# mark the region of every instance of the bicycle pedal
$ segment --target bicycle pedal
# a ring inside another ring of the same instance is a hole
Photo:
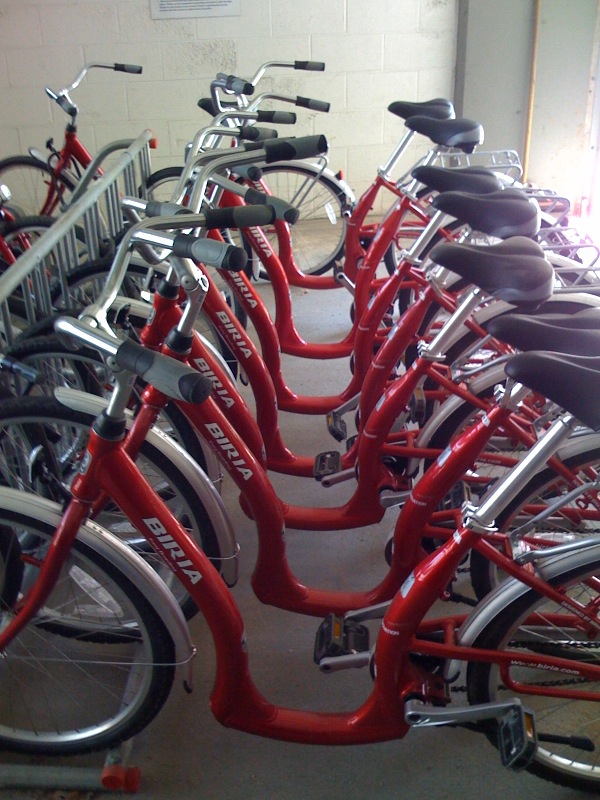
[[[347,439],[346,442],[346,450],[349,451],[354,445],[358,438],[358,434],[355,434]]]
[[[345,619],[330,612],[322,621],[316,634],[314,653],[314,660],[319,666],[324,659],[335,658],[362,653],[369,651],[369,631],[366,626],[353,620]]]
[[[537,743],[533,712],[521,706],[513,706],[499,722],[498,731],[498,746],[503,766],[516,770],[524,769],[530,762],[536,749]]]
[[[316,456],[313,471],[313,475],[317,481],[321,481],[324,477],[335,474],[340,471],[342,466],[341,459],[341,454],[337,451],[324,451]]]
[[[339,412],[335,411],[328,412],[326,419],[327,421],[327,426],[330,434],[336,441],[341,442],[345,440],[347,436],[347,426],[345,421]]]

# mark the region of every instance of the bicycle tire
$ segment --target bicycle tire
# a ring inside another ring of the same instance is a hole
[[[318,166],[308,163],[299,162],[295,164],[275,164],[261,166],[263,188],[273,195],[296,206],[300,212],[299,220],[290,230],[295,261],[299,269],[306,274],[321,274],[333,268],[334,264],[343,257],[348,213],[353,207],[354,199],[349,196],[342,183],[334,175],[321,173]],[[151,174],[145,187],[153,199],[170,200],[173,194],[168,187],[174,188],[182,172],[182,167],[168,167]],[[276,253],[278,249],[277,238],[273,229],[265,228],[264,233]],[[262,280],[269,280],[266,271],[257,263],[256,275]],[[305,181],[313,181],[313,187],[305,191]],[[252,259],[254,254],[243,244]]]
[[[147,178],[145,186],[146,192],[148,198],[159,202],[171,202],[173,197],[175,188],[183,171],[183,167],[177,166],[172,166],[163,168],[154,172]]]
[[[292,204],[300,211],[299,219],[290,229],[294,260],[299,270],[305,274],[320,275],[330,270],[344,257],[347,220],[354,201],[349,198],[342,184],[332,175],[320,173],[320,168],[313,164],[300,162],[296,164],[276,164],[261,166],[262,182],[270,194]],[[278,252],[277,238],[273,230],[266,228],[264,232],[274,250]],[[258,278],[268,279],[267,273],[259,265]],[[313,187],[306,189],[311,181]]]
[[[467,666],[467,695],[471,704],[499,701],[511,696],[521,697],[525,705],[535,711],[538,735],[545,733],[565,737],[580,735],[593,742],[596,753],[586,753],[581,746],[540,741],[527,770],[539,777],[580,790],[599,791],[600,773],[596,755],[600,742],[600,733],[597,723],[598,703],[525,692],[519,693],[514,685],[505,686],[496,665],[470,661]],[[496,612],[475,638],[472,646],[490,649],[515,649],[519,653],[547,654],[573,660],[575,668],[582,658],[597,660],[598,644],[594,637],[588,639],[587,626],[573,624],[573,614],[521,584],[515,588],[517,582],[510,581],[500,587],[495,597]],[[552,566],[546,564],[541,570],[553,586],[564,586],[566,591],[581,598],[599,599],[586,579],[600,572],[600,556],[596,555],[564,557]],[[534,689],[550,684],[563,688],[579,680],[567,669],[544,670],[514,665],[510,671],[511,678]],[[497,746],[497,722],[488,721],[481,726],[491,743]],[[600,701],[600,685],[574,686],[590,692],[597,692]],[[560,614],[565,614],[565,624],[560,621]],[[551,620],[543,616],[555,612]],[[583,557],[588,563],[580,563]]]
[[[54,215],[60,211],[60,204],[58,198],[49,208],[47,204],[49,187],[55,179],[51,168],[45,163],[31,156],[19,155],[0,160],[0,183],[7,184],[12,196],[7,205],[17,216],[27,216],[43,214]],[[69,196],[76,186],[67,175],[61,175],[59,183],[61,197]]]
[[[148,725],[167,700],[174,680],[175,668],[174,643],[159,615],[129,577],[90,544],[76,539],[54,587],[43,607],[18,636],[6,647],[0,660],[0,747],[17,752],[39,755],[75,755],[114,746],[130,738]],[[16,511],[0,495],[0,537],[6,538],[10,531],[11,541],[26,539],[31,549],[23,554],[25,564],[21,589],[26,593],[35,581],[38,567],[53,533],[60,511],[51,518],[40,510]],[[65,636],[48,622],[54,615],[83,632],[79,635]],[[4,624],[14,613],[12,605],[4,605],[1,610]],[[102,644],[102,630],[112,642],[119,638],[119,644]]]
[[[64,502],[64,492],[78,471],[94,416],[65,406],[52,397],[23,397],[0,402],[0,485],[33,491],[51,500]],[[217,535],[211,519],[195,489],[170,460],[148,441],[143,441],[137,461],[142,472],[167,505],[219,570],[221,554]],[[197,611],[197,606],[161,559],[154,552],[113,503],[108,502],[97,517],[96,521],[131,547],[155,568],[176,598],[186,618],[190,619]],[[41,446],[43,450],[38,456],[35,449]]]
[[[82,346],[76,351],[69,349],[58,336],[52,333],[54,327],[48,319],[45,333],[39,325],[36,329],[37,336],[19,338],[12,347],[7,348],[6,355],[34,368],[37,374],[35,385],[22,387],[22,381],[18,377],[13,380],[13,389],[16,396],[26,392],[29,396],[52,395],[55,388],[64,387],[107,398],[112,390],[112,374],[97,351]],[[205,472],[209,471],[205,452],[196,431],[173,401],[169,401],[161,412],[155,424],[180,444]]]

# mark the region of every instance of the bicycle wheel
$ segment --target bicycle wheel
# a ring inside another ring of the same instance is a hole
[[[40,334],[31,338],[22,338],[6,351],[6,355],[34,368],[36,372],[35,386],[25,386],[18,376],[14,377],[12,387],[15,395],[26,393],[30,396],[52,395],[56,388],[63,387],[108,398],[113,389],[113,374],[96,350],[83,347],[74,352],[64,345],[60,338],[52,333],[53,327],[48,319],[48,334],[44,335],[42,327],[38,326],[36,330]],[[185,416],[173,402],[168,402],[154,424],[179,443],[205,472],[209,472],[206,453],[196,432]],[[142,387],[134,387],[134,411]]]
[[[183,170],[181,166],[174,166],[164,168],[153,173],[149,176],[146,182],[146,192],[149,199],[160,202],[171,202],[174,194],[175,189]]]
[[[0,403],[0,484],[22,490],[29,490],[61,503],[68,494],[68,489],[81,464],[94,416],[64,406],[52,397],[22,397]],[[186,478],[168,458],[149,442],[144,441],[136,461],[145,477],[192,537],[219,569],[220,548],[214,526],[199,496]],[[162,560],[155,553],[114,503],[108,501],[97,516],[96,521],[139,553],[155,568],[175,596],[187,618],[191,618],[197,611],[196,605]]]
[[[173,682],[175,656],[173,642],[162,620],[140,591],[113,563],[88,544],[76,539],[51,593],[43,606],[25,628],[5,649],[0,660],[0,748],[32,754],[71,755],[113,746],[129,738],[148,725],[167,700]],[[39,511],[15,511],[0,498],[0,540],[17,554],[24,565],[19,595],[26,594],[34,583],[59,516],[46,517]],[[14,603],[4,603],[0,610],[3,629],[15,614]]]
[[[569,483],[553,469],[547,467],[531,478],[515,498],[498,516],[496,523],[499,530],[506,533],[528,522],[534,513],[549,504],[559,500],[578,483],[591,481],[600,472],[600,438],[595,434],[583,434],[567,446],[574,454],[562,459],[564,466],[572,473]],[[598,534],[600,530],[600,496],[597,491],[591,490],[557,509],[551,516],[537,524],[526,536],[524,547],[535,546],[535,539],[539,540],[539,546],[550,543],[559,544]],[[505,577],[494,564],[478,551],[473,551],[471,555],[471,581],[478,597],[483,598]]]
[[[0,183],[7,185],[11,193],[11,201],[7,204],[16,216],[26,216],[42,214],[53,215],[60,211],[60,202],[62,198],[67,199],[74,188],[73,182],[66,176],[61,176],[60,180],[56,183],[51,169],[48,165],[31,156],[14,156],[0,160]]]
[[[334,264],[343,257],[348,217],[353,207],[353,198],[349,197],[343,185],[333,175],[321,173],[317,165],[302,162],[295,164],[275,164],[262,167],[262,182],[269,193],[295,206],[301,212],[298,221],[289,228],[294,259],[298,268],[305,274],[321,274],[333,268]],[[273,229],[266,228],[264,232],[274,250],[278,252],[277,238]],[[261,279],[269,278],[261,267],[258,274]]]
[[[600,766],[597,755],[600,744],[600,682],[593,683],[575,674],[580,662],[600,664],[600,645],[595,634],[595,626],[582,624],[573,613],[521,584],[509,580],[494,598],[497,611],[475,638],[474,647],[513,651],[517,660],[521,655],[554,656],[569,660],[574,669],[553,667],[551,671],[533,666],[512,664],[504,675],[497,665],[473,661],[467,665],[467,690],[470,704],[499,702],[511,696],[519,696],[525,705],[534,711],[539,742],[532,761],[527,769],[538,776],[560,784],[597,792],[600,784]],[[554,586],[560,587],[589,609],[597,609],[600,601],[596,576],[600,571],[600,560],[596,549],[595,556],[574,556],[557,559],[554,566],[547,564],[541,568],[545,578]],[[489,740],[497,745],[497,723],[489,721],[482,726]],[[576,691],[589,693],[591,699],[584,701],[573,696]],[[544,739],[551,736],[560,737],[561,741],[552,743]]]

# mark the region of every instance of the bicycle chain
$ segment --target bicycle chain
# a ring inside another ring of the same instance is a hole
[[[574,677],[567,679],[557,679],[552,681],[536,682],[532,685],[548,688],[581,684],[590,682],[586,678],[580,677],[578,678]],[[582,649],[600,649],[600,643],[590,642],[569,641],[565,644],[570,647]],[[450,688],[451,693],[467,693],[467,685],[462,685]],[[515,649],[526,649],[528,644],[522,643],[512,643],[511,646]],[[498,691],[510,691],[504,684],[496,686]]]

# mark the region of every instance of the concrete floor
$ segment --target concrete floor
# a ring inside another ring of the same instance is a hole
[[[479,800],[503,800],[517,796],[535,800],[576,800],[585,794],[550,784],[528,775],[504,770],[494,749],[479,735],[459,729],[433,729],[410,732],[404,741],[357,747],[302,746],[261,739],[221,727],[210,714],[207,702],[214,676],[213,648],[202,619],[195,619],[191,629],[198,648],[195,692],[188,696],[177,683],[165,708],[151,726],[134,740],[131,762],[141,768],[140,800],[182,800],[189,797],[218,800],[290,800],[311,798],[396,800],[400,797],[427,797],[431,800]],[[311,661],[316,621],[263,606],[255,599],[248,585],[253,565],[256,539],[253,524],[242,515],[231,486],[224,488],[241,543],[241,579],[232,592],[245,617],[254,679],[269,700],[285,705],[317,709],[344,710],[358,706],[370,690],[370,679],[365,670],[323,675]],[[372,528],[340,533],[288,532],[291,565],[298,576],[312,584],[336,588],[373,586],[384,574],[383,544],[395,521],[394,512],[389,511],[381,525]],[[343,291],[314,293],[293,291],[299,330],[308,338],[339,339],[348,326],[348,297]],[[284,366],[289,385],[301,394],[330,394],[344,385],[349,376],[347,362],[315,363],[286,358]],[[321,418],[300,418],[282,414],[284,437],[291,449],[305,454],[336,447]],[[326,491],[312,480],[273,477],[281,497],[306,505],[339,504],[351,487],[343,486]],[[111,793],[61,792],[5,788],[0,797],[18,800],[109,797]],[[73,766],[102,764],[102,756],[46,763]],[[268,285],[261,289],[268,298]]]

